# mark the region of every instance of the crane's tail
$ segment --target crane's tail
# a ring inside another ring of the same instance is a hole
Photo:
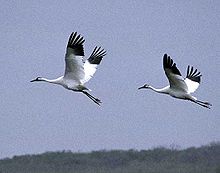
[[[211,109],[212,104],[211,103],[198,100],[194,100],[196,101],[192,101],[199,105],[209,109]]]
[[[81,91],[81,92],[91,99],[91,100],[100,106],[101,102],[102,103],[100,99],[96,98],[87,92],[85,91]]]

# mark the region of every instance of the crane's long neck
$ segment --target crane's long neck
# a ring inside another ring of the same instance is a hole
[[[56,84],[59,84],[59,80],[55,79],[50,79],[42,78],[41,80],[45,82]]]
[[[61,77],[54,79],[50,79],[44,78],[42,77],[35,81],[41,81],[55,84],[61,85],[62,84],[62,80],[63,78],[61,75]]]
[[[155,88],[151,86],[148,86],[148,88],[158,93],[169,94],[169,86],[159,89]]]

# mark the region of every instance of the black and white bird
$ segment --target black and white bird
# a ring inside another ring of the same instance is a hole
[[[168,94],[169,95],[175,98],[187,100],[191,101],[202,106],[210,109],[211,104],[208,102],[201,101],[199,100],[195,97],[191,95],[199,86],[201,79],[201,73],[197,71],[197,69],[194,70],[193,67],[188,66],[186,78],[183,78],[180,72],[171,58],[166,54],[164,54],[163,61],[163,66],[164,70],[169,82],[169,85],[163,88],[159,89],[157,89],[147,84],[143,86],[138,88],[139,89],[150,89],[158,93]]]
[[[65,58],[65,70],[64,75],[55,79],[47,79],[42,77],[38,77],[30,82],[40,81],[47,82],[54,84],[60,85],[69,90],[82,93],[89,97],[89,98],[97,104],[100,105],[101,101],[100,99],[96,98],[89,93],[88,91],[92,91],[83,85],[90,80],[96,71],[97,67],[100,63],[102,59],[106,54],[106,51],[100,47],[95,47],[92,53],[89,58],[85,61],[83,59],[84,55],[84,51],[83,44],[85,42],[84,38],[80,35],[77,34],[77,32],[74,32],[70,35],[69,40],[67,46]]]

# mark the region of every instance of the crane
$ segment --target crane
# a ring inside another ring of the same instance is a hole
[[[59,77],[55,79],[49,79],[41,77],[37,77],[36,79],[29,81],[32,82],[38,82],[40,81],[60,85],[69,90],[82,93],[92,100],[94,102],[99,105],[101,104],[101,100],[91,95],[88,91],[92,91],[91,90],[87,88],[84,84],[90,80],[93,76],[96,71],[97,67],[100,63],[102,59],[106,54],[106,51],[100,47],[95,47],[92,53],[89,58],[85,61],[83,59],[84,55],[84,51],[83,44],[85,41],[83,37],[76,32],[72,32],[69,38],[66,50],[65,59],[65,70],[64,75]]]
[[[199,86],[201,79],[201,74],[196,68],[194,71],[194,68],[189,66],[187,68],[187,73],[186,78],[183,78],[180,72],[171,58],[166,54],[164,54],[163,59],[163,66],[164,70],[169,82],[169,85],[163,88],[159,89],[157,89],[147,84],[143,85],[144,86],[137,88],[140,89],[150,89],[158,93],[167,94],[175,98],[187,100],[191,101],[199,105],[210,109],[211,104],[208,102],[201,101],[199,100],[195,97],[191,95]]]

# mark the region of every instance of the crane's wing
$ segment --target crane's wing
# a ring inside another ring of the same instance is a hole
[[[202,76],[200,72],[198,72],[196,68],[194,71],[193,67],[188,66],[187,69],[187,75],[184,81],[185,81],[186,84],[188,88],[188,92],[191,93],[195,91],[199,86],[201,80],[201,76]]]
[[[92,77],[96,71],[97,67],[100,63],[103,57],[106,55],[106,51],[100,47],[98,47],[96,46],[93,51],[89,58],[85,61],[84,65],[84,69],[85,75],[83,79],[81,81],[82,85],[83,84],[89,81]]]
[[[163,67],[166,75],[169,81],[170,87],[171,88],[178,90],[180,90],[185,92],[189,91],[188,90],[186,83],[184,82],[184,78],[182,76],[180,72],[176,66],[176,62],[175,64],[172,59],[166,54],[164,54],[163,61]]]
[[[85,41],[83,37],[77,34],[77,32],[74,32],[70,35],[69,40],[67,46],[65,58],[65,72],[64,76],[65,78],[74,80],[80,82],[80,79],[83,79],[85,75],[83,64],[84,66],[83,59],[84,53],[83,44]]]

